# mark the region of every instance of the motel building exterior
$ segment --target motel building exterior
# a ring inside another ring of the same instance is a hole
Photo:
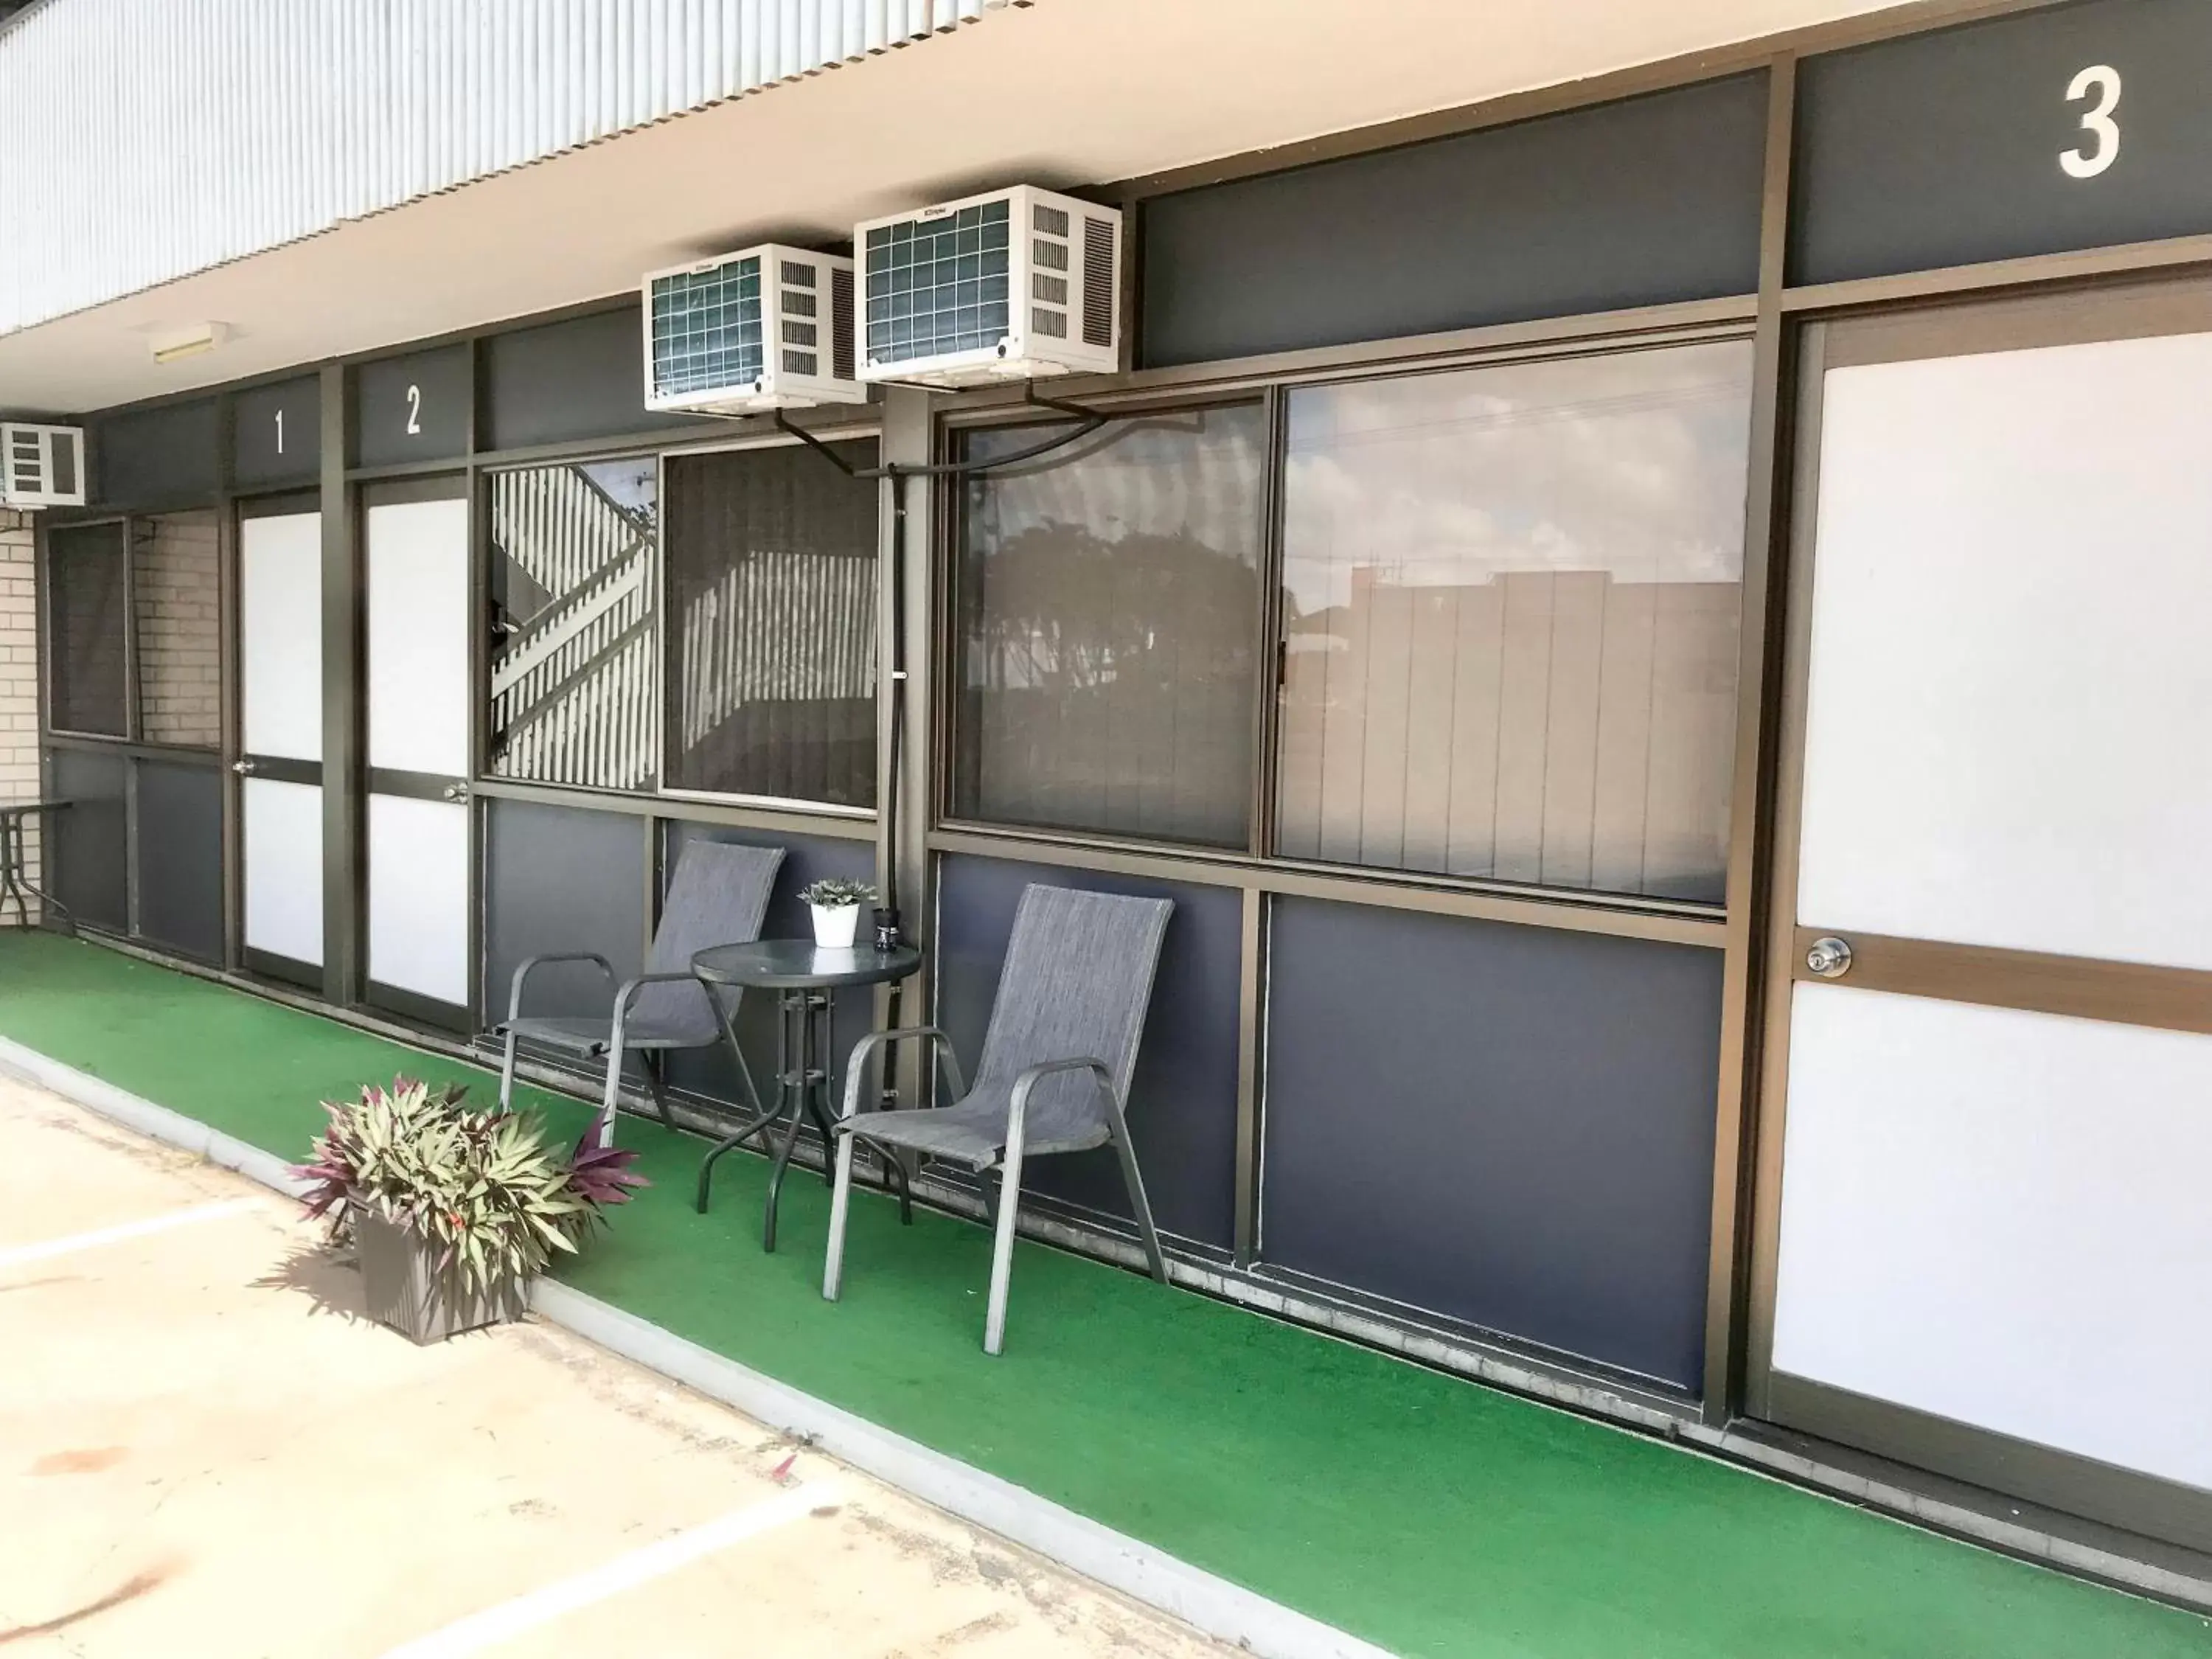
[[[841,993],[840,1041],[891,1020],[980,1043],[1019,895],[1032,882],[1173,900],[1128,1116],[1178,1285],[2166,1601],[2212,1609],[2212,5],[2201,1],[1030,0],[34,1],[0,20],[0,419],[9,422],[4,800],[69,802],[27,825],[33,924],[484,1060],[524,957],[585,950],[637,972],[682,849],[702,839],[783,849],[769,933],[803,932],[802,884],[849,876],[891,895],[924,967],[900,988]],[[1021,1224],[1076,1253],[1141,1267],[1125,1192],[1105,1150],[1038,1164]],[[735,1072],[706,1050],[669,1061],[678,1112],[705,1126],[733,1110]],[[919,1199],[979,1214],[973,1177],[924,1163]],[[551,973],[540,1006],[588,1014],[597,981]],[[739,1024],[772,1070],[774,1009],[748,1001]],[[590,1097],[595,1077],[540,1054],[530,1074]]]

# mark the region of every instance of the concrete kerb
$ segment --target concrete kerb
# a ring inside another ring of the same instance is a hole
[[[998,1534],[1083,1576],[1266,1659],[1394,1659],[1388,1650],[1315,1620],[1012,1484],[908,1439],[566,1285],[544,1279],[533,1288],[532,1314],[787,1434],[952,1516]],[[283,1159],[8,1039],[0,1038],[0,1073],[50,1091],[113,1122],[296,1198],[302,1188]]]

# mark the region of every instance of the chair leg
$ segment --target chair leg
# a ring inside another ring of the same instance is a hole
[[[511,1024],[504,1037],[502,1065],[500,1081],[499,1106],[501,1112],[510,1111],[517,1057],[517,1036]]]
[[[618,1109],[622,1066],[625,1056],[625,1045],[617,1042],[609,1048],[607,1071],[601,1109],[595,1124],[595,1136],[598,1145],[603,1147],[612,1146],[615,1120]]]
[[[835,1172],[823,1289],[824,1300],[837,1301],[841,1291],[842,1262],[855,1153],[855,1136],[847,1133],[836,1136]]]
[[[1004,1153],[984,1343],[986,1354],[995,1356],[1001,1354],[1018,1208],[1023,1155],[1020,1133],[1011,1135]]]
[[[1108,1098],[1113,1139],[1153,1279],[1164,1285],[1169,1282],[1168,1272],[1135,1153],[1119,1103],[1109,1092]]]
[[[641,1064],[645,1074],[650,1096],[659,1120],[665,1127],[673,1131],[675,1127],[665,1096],[663,1072],[664,1055],[657,1051],[640,1050]]]

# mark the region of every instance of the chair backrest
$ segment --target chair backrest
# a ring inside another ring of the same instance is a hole
[[[1119,1096],[1127,1099],[1163,939],[1173,908],[1173,902],[1030,884],[1019,902],[975,1082],[975,1092],[1008,1091],[1024,1069],[1043,1061],[1092,1057],[1104,1062]],[[1048,1078],[1033,1092],[1027,1133],[1033,1139],[1067,1138],[1104,1121],[1104,1107],[1090,1077],[1079,1073]]]
[[[685,972],[695,952],[714,945],[756,941],[784,854],[783,849],[694,839],[684,843],[671,879],[648,958],[648,969],[654,972]],[[704,1044],[719,1036],[719,1025],[702,986],[671,983],[642,988],[636,999],[635,1017],[678,1026]]]

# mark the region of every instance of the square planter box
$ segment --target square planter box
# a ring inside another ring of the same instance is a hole
[[[489,1297],[465,1284],[458,1270],[437,1271],[438,1248],[381,1216],[356,1209],[353,1229],[368,1316],[422,1344],[434,1343],[458,1333],[522,1318],[527,1305],[526,1285],[520,1281],[506,1284]]]

